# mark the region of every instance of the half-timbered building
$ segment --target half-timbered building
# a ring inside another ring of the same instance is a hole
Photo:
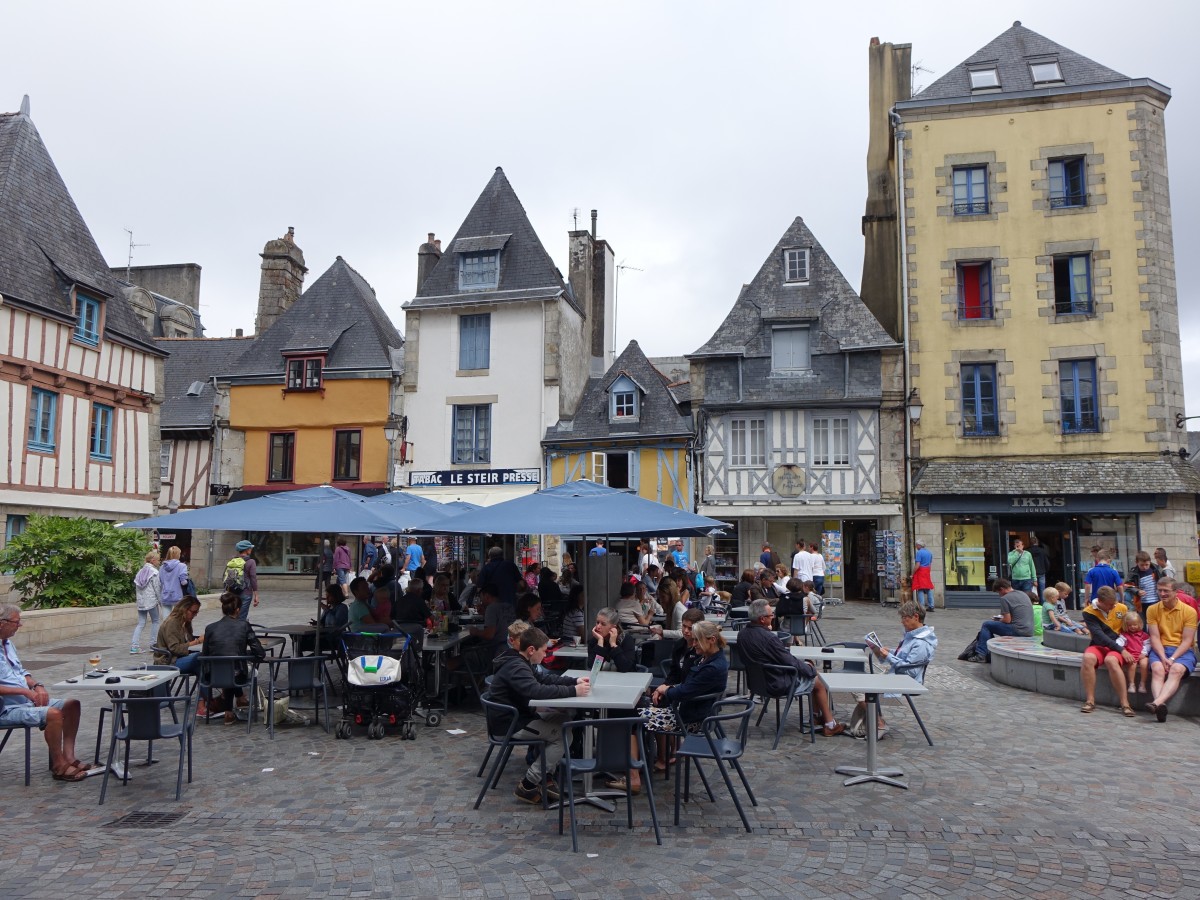
[[[697,439],[702,457],[698,512],[736,524],[736,531],[716,540],[720,581],[725,581],[758,557],[763,541],[769,541],[782,558],[789,561],[798,540],[824,545],[828,566],[827,583],[852,597],[876,595],[876,536],[902,529],[901,396],[894,396],[893,375],[899,373],[899,349],[868,310],[800,217],[789,227],[710,340],[690,355],[693,409],[697,411]]]
[[[152,515],[159,490],[159,438],[158,415],[164,352],[156,347],[126,299],[127,288],[114,279],[30,117],[27,97],[18,113],[0,114],[0,417],[8,423],[0,429],[0,497],[7,537],[21,530],[30,512],[120,521]]]

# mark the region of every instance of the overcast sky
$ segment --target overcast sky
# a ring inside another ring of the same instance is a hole
[[[619,287],[618,350],[635,337],[649,355],[683,355],[706,341],[796,214],[802,216],[855,288],[860,284],[867,130],[867,48],[871,38],[912,44],[917,86],[927,85],[1009,27],[1013,20],[1130,77],[1150,77],[1173,89],[1166,117],[1188,412],[1200,414],[1200,311],[1196,311],[1200,189],[1195,158],[1200,87],[1195,41],[1199,16],[1193,3],[1110,2],[920,3],[705,2],[505,3],[209,2],[86,2],[6,4],[0,109],[15,112],[24,93],[31,95],[32,117],[110,265],[124,265],[132,228],[135,264],[195,262],[202,266],[201,310],[210,337],[253,327],[262,245],[294,225],[313,282],[340,254],[368,280],[402,331],[402,304],[415,293],[416,250],[430,230],[448,242],[498,164],[504,168],[547,249],[566,273],[566,232],[599,209],[599,230],[624,265]]]

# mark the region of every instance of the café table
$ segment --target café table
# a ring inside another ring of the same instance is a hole
[[[454,650],[469,636],[469,632],[464,629],[444,634],[430,633],[424,638],[423,651],[433,655],[433,688],[429,696],[440,698],[442,713],[448,708],[448,697],[449,679],[447,675],[446,663],[449,653]],[[427,724],[433,726],[439,724],[440,718],[435,719],[433,711],[428,711]]]
[[[822,672],[819,676],[830,692],[861,693],[865,695],[868,713],[867,732],[867,766],[839,766],[834,769],[836,773],[854,776],[844,781],[844,787],[874,781],[906,789],[908,785],[895,777],[903,775],[903,770],[895,768],[879,768],[877,761],[877,702],[882,694],[918,695],[926,693],[928,689],[909,676],[889,673],[866,673]]]
[[[721,637],[725,640],[727,644],[736,644],[738,640],[739,631],[735,630],[722,630],[720,633]]]
[[[299,656],[299,646],[304,636],[316,634],[316,626],[309,624],[293,624],[289,625],[267,626],[254,625],[260,637],[260,642],[270,655],[275,655],[273,651],[285,645],[288,637],[292,638],[292,656]]]
[[[838,647],[793,646],[789,648],[792,657],[816,664],[819,660],[823,665],[823,671],[828,672],[832,671],[832,663],[839,662],[866,663],[870,668],[872,655],[864,648]]]
[[[159,669],[110,669],[98,671],[94,677],[90,674],[71,677],[52,685],[51,690],[58,692],[86,691],[91,692],[105,691],[111,699],[122,699],[133,691],[149,691],[168,683],[180,675],[179,670],[173,666]],[[93,768],[88,771],[89,776],[102,773],[105,767],[100,760],[100,745],[103,732],[103,718],[110,709],[102,708],[99,713],[96,745]],[[113,774],[125,778],[124,765],[118,760],[114,759],[112,767]],[[115,715],[112,725],[114,731],[120,727]],[[146,764],[152,764],[155,760],[148,760]]]
[[[592,682],[591,690],[587,696],[576,696],[546,700],[530,700],[528,704],[531,708],[580,709],[599,709],[602,717],[606,717],[609,710],[618,709],[633,710],[651,682],[651,674],[647,672],[629,672],[601,671]],[[625,797],[624,791],[597,792],[592,790],[592,774],[585,774],[583,793],[575,798],[576,803],[587,803],[609,812],[615,811],[615,805],[607,801],[604,797]],[[589,758],[593,752],[594,731],[589,728],[584,728],[584,755]],[[575,678],[591,677],[590,670],[569,670],[562,674]]]
[[[582,661],[587,659],[588,651],[586,644],[578,644],[571,646],[566,646],[555,648],[554,653],[556,659],[561,659],[578,660]]]

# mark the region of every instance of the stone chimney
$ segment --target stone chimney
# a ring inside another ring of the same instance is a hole
[[[884,43],[873,37],[869,46],[869,139],[866,164],[868,184],[866,207],[862,222],[864,241],[864,259],[860,297],[885,329],[896,340],[902,340],[902,322],[899,269],[899,233],[895,147],[895,138],[889,115],[894,103],[911,97],[911,45]]]
[[[442,256],[441,241],[435,238],[435,234],[431,232],[428,236],[428,241],[420,246],[418,252],[417,290],[419,294],[419,290]]]
[[[262,259],[258,305],[255,327],[256,334],[262,334],[277,320],[280,315],[293,305],[300,295],[306,270],[303,253],[294,243],[294,227],[289,227],[286,234],[281,238],[267,242],[261,255]]]
[[[607,242],[596,238],[597,211],[591,210],[592,231],[578,230],[569,232],[569,284],[586,318],[585,346],[589,348],[591,360],[590,373],[599,376],[605,372],[613,357],[613,341],[609,333],[613,317],[613,293],[615,288],[613,252]]]

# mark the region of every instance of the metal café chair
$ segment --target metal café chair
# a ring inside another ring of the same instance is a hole
[[[188,783],[192,782],[192,733],[194,726],[192,696],[113,698],[113,715],[117,726],[113,729],[107,762],[104,773],[99,801],[100,805],[104,804],[109,777],[119,741],[125,743],[123,785],[128,783],[130,746],[133,741],[145,741],[149,744],[159,740],[178,739],[179,747],[175,800],[181,799],[185,755],[187,763]],[[162,719],[162,708],[170,705],[173,721],[165,724]],[[179,721],[175,708],[178,703],[184,703],[183,720]]]
[[[258,661],[253,655],[227,656],[211,656],[201,655],[198,684],[202,692],[206,692],[211,699],[213,691],[239,689],[248,692],[247,734],[250,733],[257,707]],[[238,681],[238,663],[244,663],[247,673],[245,681]]]
[[[38,726],[17,724],[0,725],[5,732],[3,740],[0,740],[0,753],[2,753],[13,732],[18,729],[23,729],[25,733],[25,752],[24,761],[25,769],[24,782],[26,787],[30,786],[31,768],[31,730]]]
[[[737,773],[753,805],[757,807],[757,801],[739,761],[744,753],[747,737],[748,722],[753,709],[753,701],[748,697],[737,697],[718,701],[713,708],[714,713],[704,720],[702,735],[688,734],[675,754],[680,764],[676,766],[674,825],[679,826],[681,800],[686,802],[690,791],[690,771],[693,764],[712,802],[716,802],[700,764],[700,760],[710,760],[716,763],[747,832],[752,830],[730,778],[728,768],[732,767]],[[726,726],[733,728],[733,738],[727,735]],[[737,710],[733,712],[722,712],[726,708]]]
[[[276,690],[275,684],[279,676],[279,670],[282,666],[287,665],[287,675],[286,686],[277,690],[289,695],[302,692],[313,692],[313,707],[314,719],[318,711],[316,691],[321,692],[323,714],[321,719],[325,732],[329,733],[329,712],[327,680],[324,664],[327,657],[320,655],[295,657],[278,657],[265,660],[269,668],[269,684],[267,719],[270,738],[274,738],[275,732],[274,709]]]
[[[630,717],[582,720],[565,723],[562,733],[564,753],[560,763],[559,789],[567,794],[559,801],[559,835],[564,831],[564,807],[570,807],[570,827],[573,852],[578,850],[573,780],[576,776],[593,775],[599,772],[615,772],[626,773],[633,768],[641,771],[657,844],[662,844],[649,769],[644,752],[636,760],[633,756],[631,742],[635,736],[641,740],[644,720]],[[594,729],[593,756],[582,758],[573,756],[572,748],[575,732],[585,728]],[[627,827],[633,829],[632,790],[626,775],[625,797],[627,812]]]
[[[760,665],[751,664],[746,666],[747,688],[752,701],[757,696],[763,703],[754,727],[759,727],[768,705],[769,701],[774,701],[777,726],[772,750],[777,749],[782,734],[793,702],[796,696],[800,697],[800,709],[802,723],[804,719],[804,701],[807,697],[809,704],[810,742],[815,743],[815,730],[812,726],[813,717],[812,696],[815,680],[810,685],[807,690],[797,695],[796,691],[799,683],[799,674],[795,667],[769,663]],[[774,672],[786,678],[787,683],[782,693],[769,691],[767,672]],[[786,700],[781,715],[780,700]]]
[[[475,777],[481,777],[494,751],[499,750],[476,800],[473,808],[478,809],[488,789],[495,787],[508,762],[514,747],[536,748],[541,762],[542,803],[544,808],[548,808],[546,788],[545,752],[546,742],[540,738],[518,738],[514,736],[521,728],[520,718],[515,707],[492,701],[490,691],[484,691],[479,698],[484,709],[487,727],[488,749]]]
[[[918,680],[923,683],[927,669],[928,663],[894,666],[891,671],[895,674],[902,674],[912,676],[916,673],[921,674]],[[915,706],[911,695],[903,695],[930,747],[935,745],[920,715]],[[879,705],[877,700],[877,710]]]

